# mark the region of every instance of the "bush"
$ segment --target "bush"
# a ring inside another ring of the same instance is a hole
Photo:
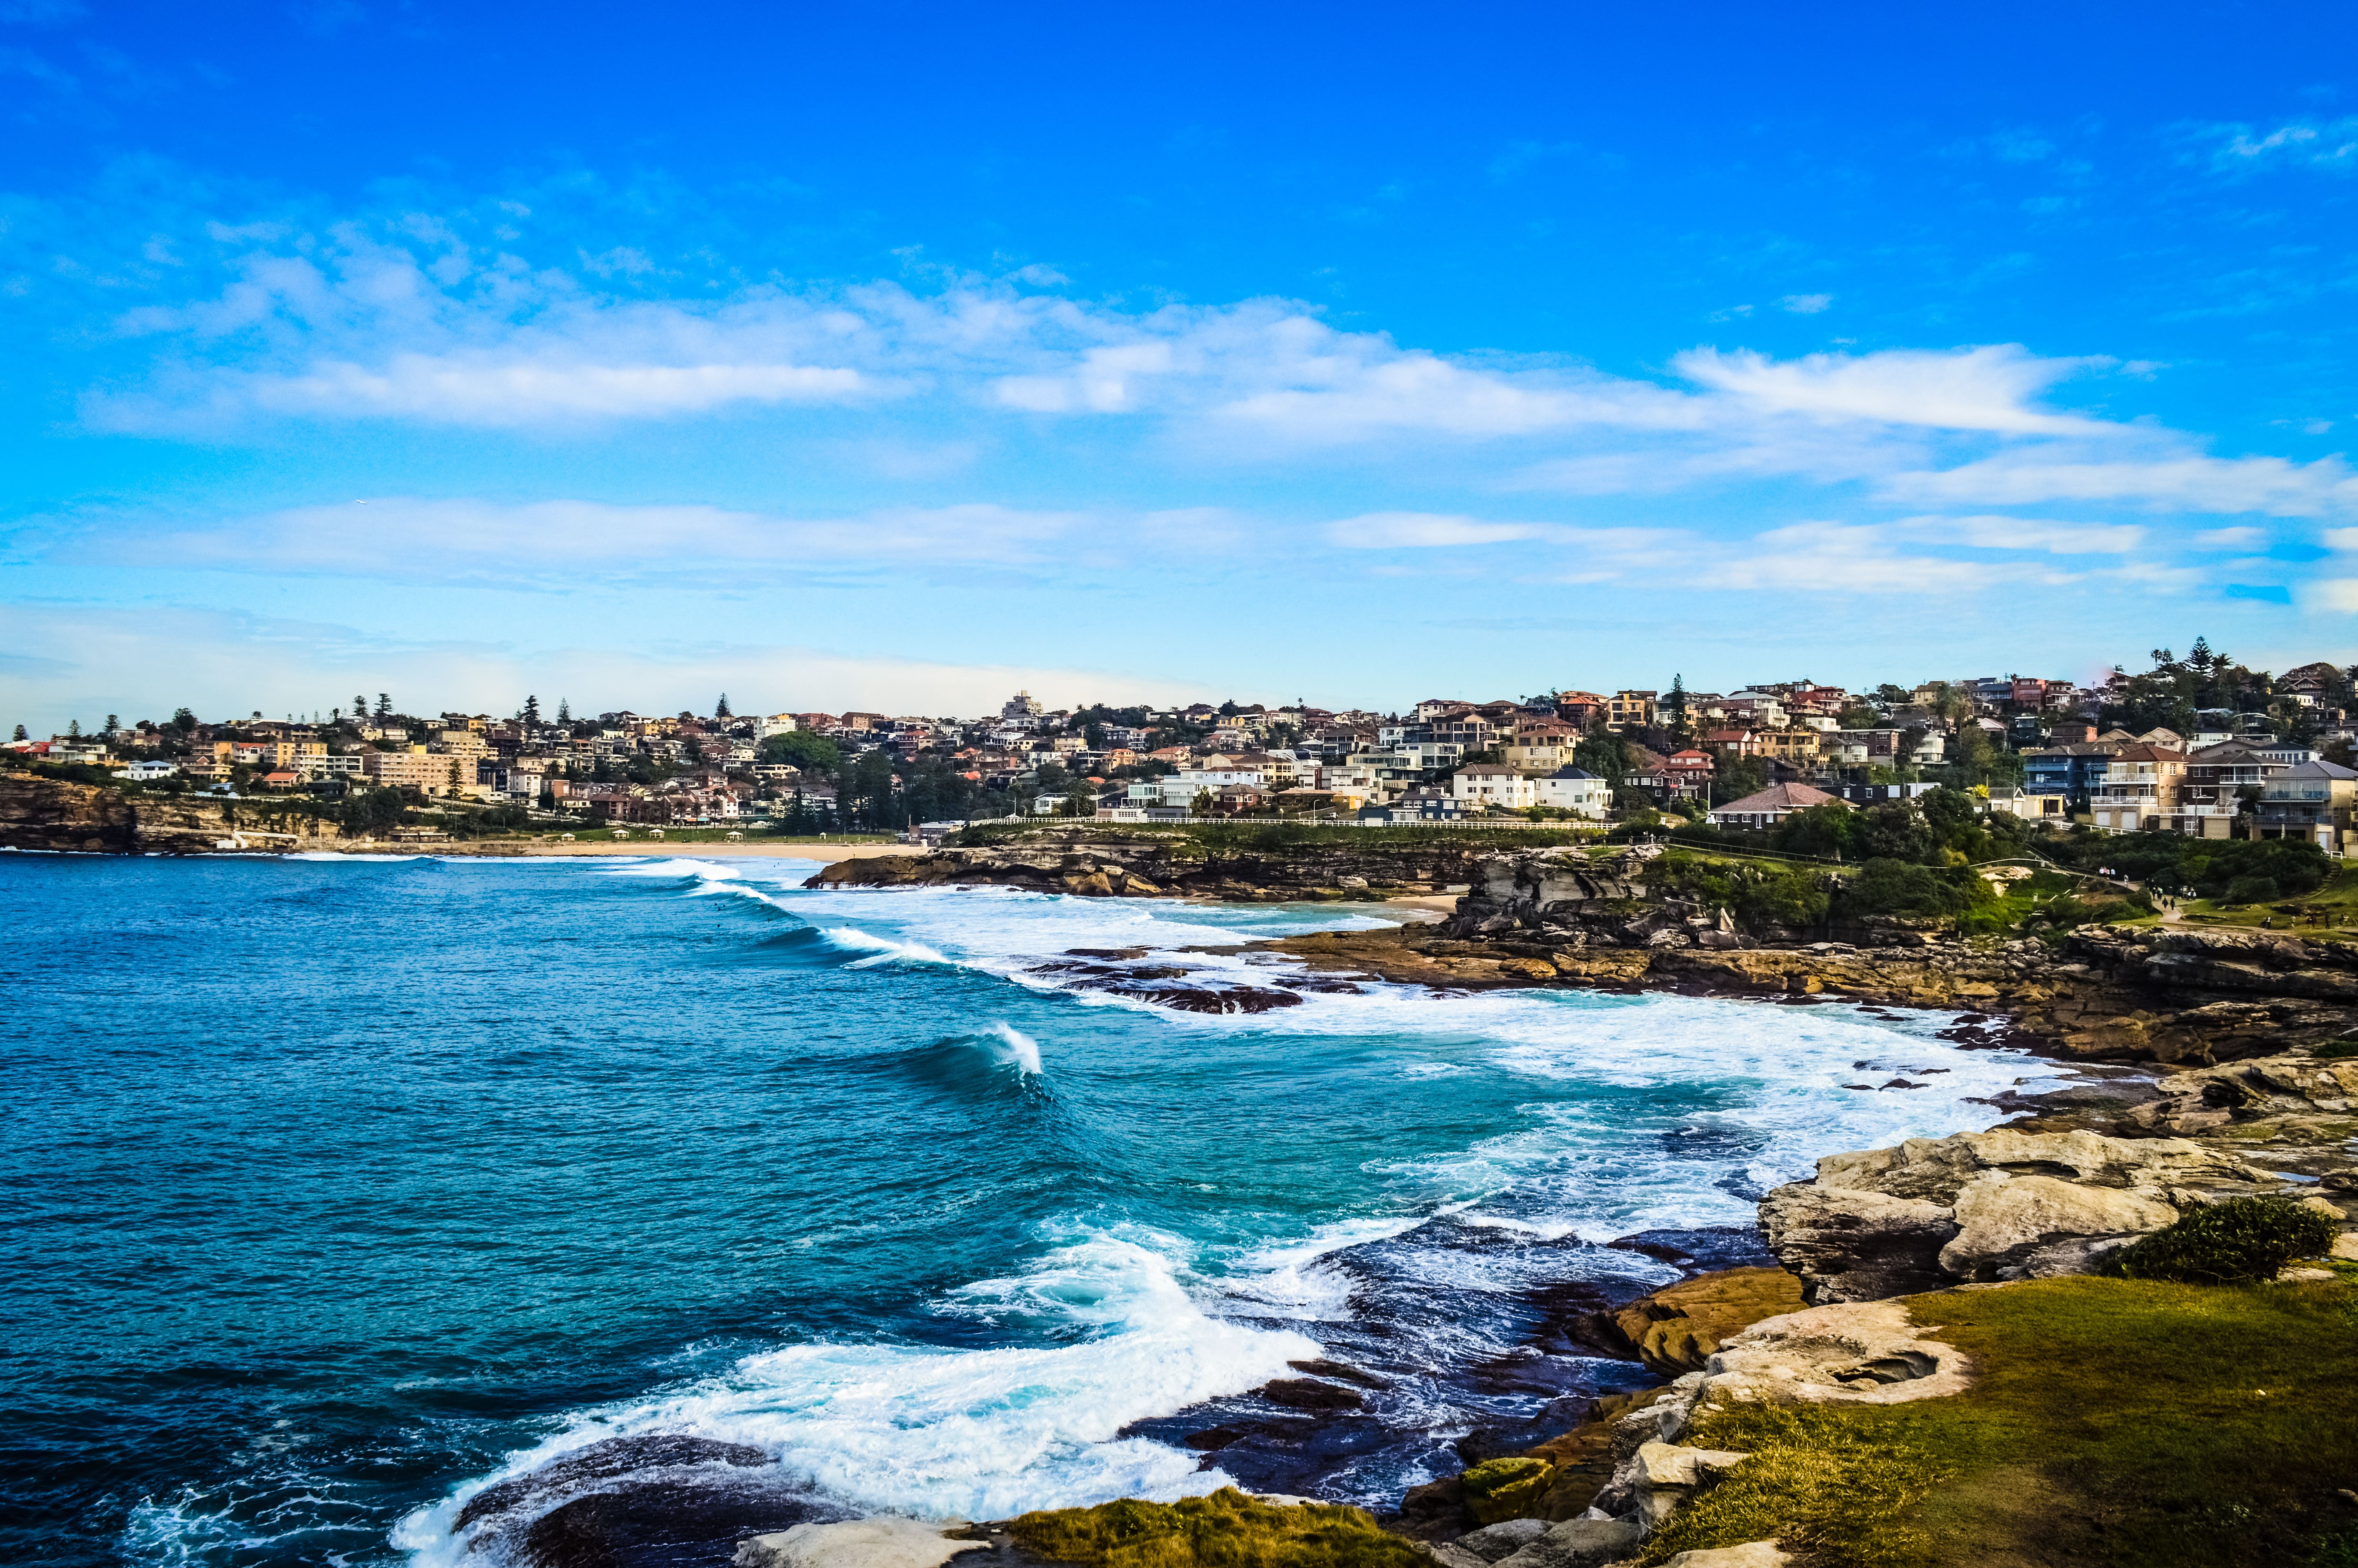
[[[2312,1047],[2311,1054],[2314,1058],[2321,1060],[2344,1060],[2358,1056],[2358,1035],[2349,1035],[2328,1041]]]
[[[2270,903],[2281,896],[2279,886],[2272,878],[2262,876],[2244,876],[2237,879],[2226,887],[2219,902],[2230,905],[2238,905]]]
[[[2223,1284],[2271,1279],[2293,1259],[2322,1255],[2331,1245],[2338,1228],[2323,1216],[2282,1196],[2229,1199],[2195,1209],[2173,1224],[2137,1241],[2115,1256],[2112,1270],[2125,1277],[2190,1283]]]
[[[1848,914],[1900,914],[1931,915],[1961,914],[1976,902],[1991,897],[1984,881],[1974,874],[1956,875],[1889,858],[1868,860],[1858,877],[1843,891],[1842,913]]]
[[[1406,1541],[1382,1531],[1367,1513],[1353,1508],[1314,1505],[1277,1506],[1260,1503],[1232,1487],[1166,1505],[1125,1499],[1091,1508],[1033,1512],[1019,1517],[1008,1528],[1018,1543],[1042,1557],[1104,1568],[1430,1568],[1430,1562]]]

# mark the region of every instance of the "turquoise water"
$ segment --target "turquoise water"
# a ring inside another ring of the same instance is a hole
[[[5,1007],[5,1398],[0,1559],[12,1563],[484,1564],[451,1520],[481,1486],[617,1435],[685,1433],[756,1447],[798,1495],[833,1509],[973,1516],[1244,1481],[1380,1503],[1454,1461],[1455,1438],[1543,1423],[1617,1370],[1542,1344],[1549,1303],[1670,1280],[1667,1264],[1595,1242],[1654,1230],[1741,1252],[1755,1195],[1825,1152],[1992,1122],[1982,1098],[2041,1068],[1933,1038],[1949,1019],[1678,998],[1525,991],[1453,996],[1375,985],[1254,1016],[1175,1012],[1025,971],[1074,947],[1174,949],[1206,983],[1269,985],[1292,971],[1217,950],[1263,935],[1388,922],[1380,909],[1211,907],[979,891],[803,892],[798,861],[143,860],[0,855]],[[1201,1453],[1184,1433],[1259,1411],[1247,1392],[1323,1354],[1376,1372],[1387,1386],[1351,1419]],[[1930,1088],[1863,1092],[1901,1072]]]

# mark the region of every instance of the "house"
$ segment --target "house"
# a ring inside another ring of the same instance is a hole
[[[1531,781],[1536,795],[1536,804],[1550,808],[1572,812],[1579,816],[1602,819],[1612,806],[1612,789],[1607,781],[1578,768],[1566,766],[1551,774]]]
[[[2107,764],[2101,787],[2092,804],[2093,825],[2102,831],[2132,832],[2160,827],[2162,818],[2177,814],[2188,759],[2183,752],[2141,742],[2125,747]]]
[[[2260,789],[2272,777],[2285,771],[2285,764],[2275,763],[2247,749],[2229,742],[2204,747],[2190,754],[2176,810],[2163,825],[2170,830],[2212,838],[2231,838],[2233,824],[2241,812],[2244,791]]]
[[[1502,810],[1523,810],[1540,803],[1534,780],[1510,767],[1492,764],[1476,764],[1460,768],[1451,780],[1451,796],[1458,801]]]
[[[1584,732],[1595,727],[1608,713],[1609,700],[1598,694],[1576,690],[1565,690],[1556,693],[1555,710],[1559,718]]]
[[[1706,752],[1691,748],[1672,753],[1661,762],[1658,776],[1662,779],[1664,798],[1704,798],[1716,773],[1716,760]]]
[[[132,762],[116,772],[116,776],[137,782],[150,782],[172,775],[178,771],[177,765],[168,761],[151,760]]]
[[[1712,752],[1742,757],[1760,755],[1764,749],[1759,734],[1748,728],[1708,730],[1702,738],[1702,746]]]
[[[1756,829],[1774,827],[1790,816],[1816,806],[1843,804],[1833,795],[1804,784],[1779,784],[1709,811],[1706,819],[1718,827]]]
[[[2301,838],[2315,843],[2329,854],[2341,855],[2353,847],[2353,830],[2358,830],[2358,772],[2321,760],[2303,762],[2284,770],[2264,786],[2257,810],[2256,829],[2261,838]]]
[[[2089,801],[2100,784],[2105,768],[2121,749],[2119,743],[2082,741],[2023,752],[2024,788],[2031,795],[2059,796],[2072,806]]]
[[[1656,721],[1659,693],[1652,690],[1625,690],[1615,693],[1606,706],[1606,727],[1616,732],[1633,728],[1650,728]]]

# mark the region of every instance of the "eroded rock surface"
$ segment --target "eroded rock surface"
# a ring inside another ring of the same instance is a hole
[[[1802,1281],[1804,1295],[1813,1303],[1871,1301],[1955,1284],[2089,1271],[2121,1244],[2173,1222],[2189,1206],[2223,1197],[2288,1191],[2279,1175],[2212,1144],[2178,1138],[2112,1138],[2091,1131],[2029,1133],[2004,1128],[1825,1156],[1812,1180],[1774,1189],[1760,1201],[1761,1222],[1772,1250]]]
[[[806,886],[1007,886],[1088,896],[1196,896],[1239,902],[1380,899],[1389,895],[1437,893],[1466,882],[1476,855],[1476,848],[1451,844],[1389,844],[1371,835],[1366,844],[1321,844],[1209,850],[1186,838],[1092,830],[1044,828],[1015,842],[988,849],[956,849],[841,861],[827,867]]]

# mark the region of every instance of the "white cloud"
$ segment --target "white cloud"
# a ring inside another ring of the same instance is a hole
[[[1768,412],[2017,435],[2088,435],[2104,428],[2096,421],[2043,412],[2028,406],[2028,398],[2087,363],[2082,360],[2037,358],[2018,345],[1994,345],[1946,352],[1895,350],[1865,355],[1819,354],[1780,362],[1749,351],[1693,350],[1673,358],[1672,368],[1690,379]]]
[[[2221,514],[2260,513],[2276,515],[2323,515],[2358,511],[2358,479],[2338,457],[2301,465],[2275,457],[2227,459],[2181,455],[2108,461],[2059,461],[2001,456],[1943,470],[1898,473],[1883,484],[1884,493],[1905,503],[2030,504],[2060,501],[2137,503],[2159,511]]]
[[[2321,541],[2328,549],[2340,553],[2358,553],[2358,528],[2326,529],[2320,535]],[[2244,530],[2231,530],[2226,532],[2247,532]]]
[[[2192,536],[2197,548],[2208,551],[2244,551],[2260,547],[2266,543],[2267,535],[2265,530],[2248,525],[2201,531]]]
[[[829,402],[855,397],[877,388],[853,369],[781,364],[614,364],[503,361],[487,357],[400,354],[377,372],[349,362],[325,362],[298,375],[252,378],[244,395],[258,408],[291,414],[335,416],[401,416],[427,422],[482,426],[522,425],[565,418],[644,418],[707,412],[731,403]]]
[[[929,508],[883,508],[848,517],[795,518],[698,505],[623,506],[570,499],[507,505],[477,500],[391,497],[326,506],[299,507],[190,530],[113,529],[85,550],[102,558],[168,565],[438,580],[461,578],[532,581],[548,569],[649,578],[756,566],[778,570],[863,564],[1020,565],[1039,561],[1044,547],[1079,533],[1091,518],[1084,513],[1026,511],[983,503]]]
[[[2346,172],[2358,168],[2358,116],[2327,123],[2293,123],[2262,134],[2244,124],[2212,126],[2209,134],[2218,141],[2212,157],[2213,167],[2228,171],[2286,165]]]
[[[1328,524],[1325,533],[1333,543],[1349,548],[1387,549],[1471,546],[1530,539],[1542,532],[1532,524],[1485,522],[1467,516],[1414,513],[1384,513],[1365,514]]]
[[[2147,530],[2136,525],[2075,523],[1992,514],[1915,517],[1901,520],[1892,526],[1919,538],[1975,548],[2065,555],[2133,553],[2144,544]]]
[[[2358,614],[2358,579],[2317,579],[2299,591],[2301,598],[2311,606],[2330,611]]]
[[[1809,315],[1822,313],[1831,307],[1834,297],[1827,292],[1803,295],[1789,295],[1780,299],[1779,305],[1790,313]]]
[[[2038,581],[2050,584],[2068,580],[2065,575],[2043,568],[1902,553],[1892,548],[1893,532],[1872,526],[1809,521],[1767,531],[1741,546],[1730,547],[1716,560],[1698,564],[1688,579],[1699,587],[1727,589],[1774,589],[1834,593],[1888,592],[1962,593],[2004,582]]]

